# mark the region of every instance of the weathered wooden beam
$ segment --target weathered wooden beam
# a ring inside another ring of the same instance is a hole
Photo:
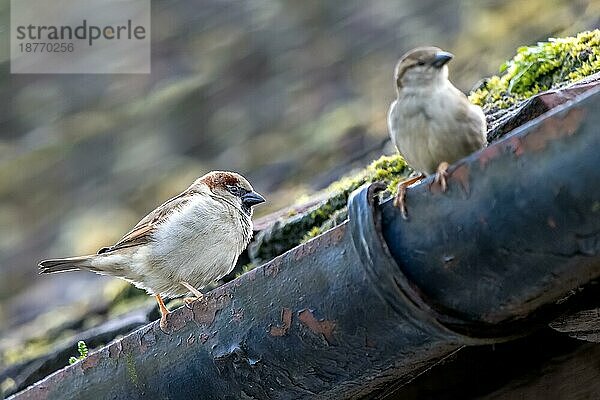
[[[186,398],[227,399],[355,398],[368,395],[392,382],[400,386],[466,345],[505,341],[555,317],[567,297],[600,278],[600,192],[597,150],[600,146],[600,92],[595,91],[524,126],[511,135],[459,163],[450,170],[449,191],[443,194],[428,180],[407,192],[410,221],[403,221],[389,202],[375,208],[367,188],[356,192],[349,203],[349,221],[208,294],[189,308],[181,308],[170,315],[166,333],[155,322],[92,354],[85,359],[54,374],[14,397],[20,399],[85,399]]]

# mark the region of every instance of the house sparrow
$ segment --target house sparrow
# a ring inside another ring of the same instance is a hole
[[[123,279],[155,296],[161,312],[161,327],[165,328],[167,311],[162,297],[178,297],[191,291],[197,298],[202,296],[198,289],[218,280],[233,269],[241,252],[245,249],[253,234],[252,221],[252,207],[265,201],[261,195],[255,192],[249,182],[238,173],[215,171],[200,177],[185,191],[167,201],[146,216],[128,233],[113,246],[101,249],[98,254],[71,258],[45,260],[39,263],[40,273],[53,273],[77,270],[86,270]]]
[[[388,126],[391,140],[409,165],[421,175],[399,184],[394,204],[401,209],[402,215],[406,220],[407,213],[404,201],[407,186],[431,174],[436,173],[435,181],[441,185],[442,191],[447,189],[446,178],[448,165],[487,145],[485,117],[481,108],[470,103],[465,95],[448,80],[448,69],[447,64],[454,56],[436,47],[420,47],[409,51],[401,57],[395,69],[395,83],[397,91],[397,99],[391,104],[388,114]]]

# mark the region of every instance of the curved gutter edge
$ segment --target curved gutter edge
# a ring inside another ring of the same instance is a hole
[[[547,323],[564,311],[565,300],[583,290],[599,292],[600,266],[600,176],[598,152],[600,145],[600,86],[526,124],[508,136],[452,166],[449,171],[449,191],[443,194],[430,178],[408,190],[409,221],[404,221],[390,200],[381,205],[381,230],[390,252],[406,278],[405,286],[412,288],[417,302],[426,304],[432,309],[436,319],[452,330],[471,337],[494,338],[524,334],[536,326]]]
[[[377,193],[386,189],[386,185],[380,183],[366,184],[353,192],[348,200],[348,213],[351,239],[373,288],[377,289],[377,294],[391,309],[395,311],[400,319],[409,321],[416,326],[426,326],[429,332],[437,331],[439,336],[445,336],[452,338],[465,345],[481,344],[490,342],[490,340],[469,337],[451,329],[440,322],[441,318],[420,297],[415,289],[408,280],[390,253],[381,231],[381,214],[378,207],[378,198]]]

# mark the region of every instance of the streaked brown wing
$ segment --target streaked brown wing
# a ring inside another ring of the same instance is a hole
[[[100,249],[98,254],[101,254],[125,248],[133,247],[145,244],[149,242],[149,238],[156,228],[169,214],[178,209],[191,200],[193,193],[189,191],[186,191],[168,200],[147,215],[134,226],[134,228],[125,235],[113,246]]]

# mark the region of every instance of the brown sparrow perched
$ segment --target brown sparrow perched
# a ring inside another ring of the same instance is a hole
[[[252,220],[252,207],[265,201],[261,195],[255,192],[249,182],[237,173],[213,171],[198,179],[185,191],[167,201],[146,216],[128,233],[113,246],[101,249],[98,254],[71,258],[45,260],[39,263],[40,273],[53,273],[77,270],[86,270],[123,279],[155,296],[161,312],[161,327],[165,326],[168,311],[161,297],[178,297],[191,291],[197,298],[202,296],[198,289],[218,280],[233,269],[241,252],[245,249],[253,234]]]
[[[436,173],[435,182],[440,183],[443,192],[447,189],[446,178],[448,165],[487,145],[486,133],[487,129],[485,117],[481,108],[470,103],[465,95],[448,80],[448,69],[447,64],[454,56],[436,47],[420,47],[409,51],[401,57],[395,69],[395,83],[397,91],[397,99],[391,104],[388,114],[388,126],[391,140],[409,165],[421,175],[399,184],[394,204],[400,208],[403,216],[406,220],[407,213],[404,201],[406,187],[431,174]]]

